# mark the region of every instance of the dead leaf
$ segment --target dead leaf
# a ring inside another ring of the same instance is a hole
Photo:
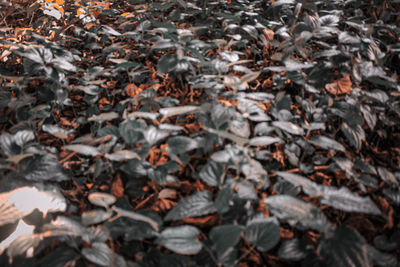
[[[133,98],[134,98],[143,90],[137,86],[133,83],[131,83],[129,84],[125,87],[125,93],[129,96]]]
[[[332,83],[326,84],[325,89],[330,93],[333,95],[336,95],[349,94],[352,86],[352,83],[349,75],[346,75],[346,76],[340,79],[335,81]]]
[[[263,34],[268,41],[270,41],[274,40],[274,31],[270,30],[272,29],[264,28],[263,30]]]
[[[124,193],[124,188],[122,180],[119,173],[118,172],[112,184],[111,190],[111,194],[115,196],[117,199],[123,197]]]
[[[184,223],[196,225],[204,227],[211,226],[213,226],[219,223],[220,218],[218,214],[212,214],[214,215],[210,215],[202,217],[198,217],[194,218],[192,217],[186,218],[182,220]]]

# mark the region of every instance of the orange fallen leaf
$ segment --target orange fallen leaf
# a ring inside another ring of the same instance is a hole
[[[268,41],[270,41],[274,40],[274,31],[267,28],[264,28],[263,30],[263,34]]]
[[[129,96],[133,98],[134,98],[143,90],[137,86],[133,83],[131,83],[129,84],[125,87],[125,93]]]
[[[124,193],[124,188],[122,180],[119,174],[118,172],[112,184],[111,190],[111,194],[115,196],[117,199],[123,197]]]
[[[352,83],[349,75],[346,75],[346,76],[340,79],[335,81],[332,83],[326,84],[325,87],[326,90],[333,95],[336,95],[349,94],[352,86]]]

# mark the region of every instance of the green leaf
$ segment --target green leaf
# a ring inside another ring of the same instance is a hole
[[[35,156],[25,158],[21,160],[18,166],[19,172],[20,175],[27,180],[36,181],[64,181],[69,179],[69,178],[64,171],[62,167],[55,156],[48,154],[43,155],[33,155]]]
[[[1,152],[6,155],[10,157],[14,155],[20,154],[22,151],[22,147],[29,142],[35,138],[34,134],[32,131],[28,130],[21,130],[23,131],[18,131],[16,134],[12,135],[8,133],[5,133],[0,136],[0,144]]]
[[[119,132],[121,136],[127,144],[133,145],[137,143],[142,137],[143,136],[142,131],[142,126],[139,121],[133,120],[131,120],[119,126]]]
[[[321,203],[326,204],[335,208],[341,210],[349,212],[358,212],[376,215],[381,215],[381,212],[371,200],[369,197],[361,197],[356,193],[351,192],[347,187],[342,187],[339,189],[335,188],[337,187],[327,186],[322,187],[323,191]]]
[[[221,137],[229,139],[235,142],[240,145],[243,145],[248,143],[249,139],[241,137],[225,131],[216,130],[205,126],[203,126],[204,129],[209,132],[217,135]]]
[[[169,54],[167,54],[161,58],[157,66],[157,71],[162,74],[163,73],[167,73],[173,71],[176,67],[178,63],[178,61],[177,57]]]
[[[213,227],[210,233],[210,238],[213,243],[218,254],[224,254],[228,249],[233,247],[239,242],[241,234],[243,230],[243,227],[236,225],[221,225]]]
[[[371,263],[368,256],[368,245],[363,237],[358,233],[354,230],[346,226],[340,226],[332,233],[330,233],[323,237],[319,244],[319,250],[321,254],[321,257],[327,266],[341,266],[345,267],[358,266],[372,267]]]
[[[65,149],[71,151],[75,152],[82,155],[88,156],[92,156],[94,157],[101,153],[100,152],[97,148],[90,146],[86,145],[74,144],[72,145],[68,145],[64,146]]]
[[[229,185],[226,185],[219,190],[217,196],[215,200],[215,204],[214,205],[218,212],[218,213],[223,214],[229,211],[230,207],[230,203],[232,196],[232,192],[231,185],[227,184]]]
[[[325,136],[314,136],[316,137],[312,137],[309,142],[320,147],[328,150],[333,149],[331,150],[336,150],[344,152],[346,151],[344,146],[338,142],[332,139]]]
[[[73,134],[76,131],[72,130],[66,130],[62,128],[57,125],[44,124],[43,126],[42,124],[42,130],[55,136],[58,138],[63,139],[67,139],[69,135]]]
[[[110,121],[119,118],[119,114],[115,112],[109,112],[107,113],[102,113],[98,115],[93,115],[93,116],[88,118],[88,121],[94,121],[99,122],[101,123],[105,121]]]
[[[81,251],[83,257],[88,260],[92,262],[101,266],[111,266],[114,253],[113,252],[105,243],[97,242],[91,243],[91,247],[84,247]]]
[[[140,157],[137,153],[130,150],[120,150],[110,154],[105,154],[105,158],[106,158],[112,161],[123,161],[133,159],[140,159]]]
[[[216,207],[215,209],[214,204],[212,201],[212,197],[209,191],[204,190],[193,194],[179,201],[177,206],[173,207],[168,213],[165,218],[165,221],[172,220],[177,220],[185,218],[190,217],[200,216],[216,212]]]
[[[393,256],[393,255],[381,252],[372,246],[370,245],[368,245],[368,253],[369,257],[373,262],[376,266],[385,267],[398,267],[398,262],[395,256]]]
[[[259,137],[255,137],[250,139],[249,141],[249,145],[254,146],[266,146],[270,145],[274,143],[281,143],[282,141],[282,139],[278,137],[265,136],[261,136]]]
[[[85,212],[84,211],[81,215],[81,218],[82,224],[86,226],[103,222],[108,219],[111,218],[112,214],[113,214],[112,211],[106,211],[99,209],[95,209],[97,210],[93,210]]]
[[[197,112],[201,110],[201,106],[189,106],[190,105],[186,106],[173,107],[161,108],[158,112],[166,118],[168,117],[186,114],[187,113],[193,113]]]
[[[272,125],[278,128],[291,134],[298,135],[302,135],[304,134],[304,130],[300,127],[290,122],[284,121],[274,121],[273,120]]]
[[[222,164],[214,161],[213,160],[209,160],[202,168],[198,174],[199,178],[209,185],[212,186],[216,186],[220,185],[225,175],[225,170]]]
[[[347,123],[343,122],[341,126],[341,129],[344,134],[349,141],[351,145],[355,147],[358,150],[360,150],[362,145],[362,141],[365,141],[366,136],[364,131],[360,125],[358,125],[354,127],[349,126]]]
[[[309,248],[306,243],[302,240],[295,238],[294,239],[286,240],[282,242],[282,244],[279,249],[278,254],[279,257],[285,259],[295,261],[300,261],[300,260],[305,258],[309,252],[310,251],[307,251]]]
[[[262,218],[264,219],[257,219],[252,221],[247,225],[245,230],[244,237],[248,242],[254,246],[259,250],[263,252],[267,251],[271,249],[277,245],[280,239],[280,228],[279,223],[275,220],[268,219]]]
[[[213,246],[217,253],[218,258],[219,262],[224,264],[231,265],[236,258],[237,251],[235,248],[236,244],[239,242],[243,228],[242,226],[234,225],[220,225],[212,228],[210,235],[210,239],[213,243]]]
[[[318,196],[322,193],[323,190],[322,190],[321,186],[309,179],[300,175],[286,172],[276,172],[277,175],[283,178],[288,182],[292,184],[297,187],[297,186],[301,186],[303,191],[308,195],[313,197]]]
[[[322,211],[312,204],[300,199],[291,196],[285,195],[274,195],[264,199],[264,203],[268,204],[268,209],[277,217],[281,220],[286,221],[290,224],[295,226],[301,229],[305,229],[310,228],[322,231],[328,230],[332,227],[326,218]]]
[[[199,147],[197,141],[185,136],[176,136],[168,139],[167,143],[168,145],[168,151],[173,154],[181,154]]]
[[[158,232],[160,227],[156,221],[148,216],[134,212],[130,211],[115,207],[113,207],[113,210],[117,212],[119,216],[124,217],[130,218],[131,219],[148,223],[154,230]]]
[[[160,130],[153,126],[148,127],[143,133],[144,137],[149,144],[152,145],[156,144],[159,141],[169,136],[170,134],[170,132],[165,130]]]
[[[178,254],[191,255],[197,254],[202,248],[202,244],[197,239],[198,234],[199,236],[200,231],[195,227],[187,225],[182,225],[184,226],[172,227],[168,228],[161,232],[160,236],[155,240],[156,243],[161,245],[165,247]]]
[[[46,254],[39,262],[38,266],[48,266],[59,267],[68,266],[68,264],[75,264],[79,257],[79,255],[74,249],[65,245],[63,246],[58,247],[50,253]]]

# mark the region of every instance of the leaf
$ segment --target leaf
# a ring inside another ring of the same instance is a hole
[[[276,246],[279,242],[280,238],[280,228],[278,222],[273,220],[269,219],[258,219],[253,221],[247,225],[244,233],[244,237],[248,242],[254,246],[260,251],[265,252],[271,249]]]
[[[339,43],[350,44],[359,44],[361,41],[359,37],[351,34],[348,32],[341,32],[338,37]]]
[[[333,95],[339,95],[346,94],[350,94],[350,91],[352,87],[352,83],[349,75],[346,75],[346,76],[332,83],[326,84],[325,87],[326,90]]]
[[[21,154],[22,151],[21,146],[22,148],[25,144],[34,139],[34,137],[35,137],[33,132],[29,130],[22,130],[13,135],[9,134],[10,133],[5,133],[0,136],[0,144],[1,152],[6,155],[10,157],[17,154]]]
[[[100,152],[97,148],[91,146],[85,145],[73,144],[75,145],[67,145],[63,147],[67,150],[68,150],[87,156],[92,156],[94,157],[101,153]]]
[[[338,226],[331,235],[327,235],[323,237],[319,244],[319,250],[321,254],[321,257],[326,264],[326,266],[347,266],[345,267],[355,266],[372,267],[371,263],[368,256],[368,245],[363,237],[354,230],[346,226]]]
[[[166,221],[173,220],[177,220],[189,217],[192,217],[206,215],[211,213],[216,212],[216,207],[215,209],[214,204],[212,201],[212,197],[210,191],[203,190],[187,197],[179,201],[177,206],[174,207],[169,211],[164,220]]]
[[[274,121],[273,120],[272,125],[278,128],[291,134],[298,135],[302,135],[304,134],[304,130],[300,127],[290,122],[284,121]]]
[[[18,131],[13,137],[15,143],[20,147],[22,147],[29,142],[33,140],[34,140],[35,136],[33,132],[34,131],[28,130],[21,130],[23,131]]]
[[[357,176],[355,172],[353,170],[353,162],[352,162],[346,158],[344,158],[334,157],[333,160],[341,170],[345,171],[347,177],[348,176],[350,178],[356,178]]]
[[[89,194],[88,199],[92,204],[106,208],[115,203],[116,199],[113,195],[106,193],[99,192],[96,192]]]
[[[261,73],[261,71],[257,71],[259,72],[253,72],[246,74],[240,78],[240,80],[242,84],[250,82],[256,79],[257,79],[257,78]]]
[[[204,129],[209,132],[217,135],[221,137],[229,139],[235,142],[240,145],[244,145],[244,144],[248,143],[249,140],[246,138],[241,137],[230,133],[229,132],[221,131],[206,127],[207,126],[203,126]]]
[[[185,136],[176,136],[168,139],[167,143],[168,145],[168,151],[173,154],[181,154],[199,147],[197,141]]]
[[[94,121],[99,122],[101,123],[105,121],[110,121],[119,118],[119,114],[116,112],[110,112],[106,113],[102,113],[98,115],[94,115],[88,118],[88,121]]]
[[[282,139],[278,137],[265,136],[261,136],[259,137],[255,137],[250,139],[249,141],[249,145],[252,146],[267,146],[276,143],[281,143],[282,141]]]
[[[69,135],[73,134],[76,131],[72,130],[66,130],[62,128],[57,125],[44,124],[43,126],[42,124],[42,130],[55,136],[58,138],[63,139],[67,139]]]
[[[199,106],[191,106],[187,105],[189,106],[170,107],[164,108],[159,109],[159,113],[165,117],[165,118],[173,116],[181,115],[189,113],[193,113],[197,112],[201,110],[201,107]]]
[[[135,152],[128,150],[120,150],[110,154],[106,153],[104,157],[112,161],[123,161],[132,159],[137,158],[135,159],[140,159],[140,156]]]
[[[344,152],[346,151],[344,146],[338,142],[332,139],[325,136],[314,136],[308,141],[311,143],[325,149],[330,150],[336,150]]]
[[[389,171],[385,168],[381,167],[378,167],[378,171],[379,175],[380,176],[382,180],[391,185],[395,187],[398,187],[399,185],[399,181],[397,181],[397,180],[393,173]]]
[[[22,234],[17,236],[11,243],[8,247],[7,250],[7,254],[11,259],[15,257],[16,256],[26,253],[31,249],[36,247],[39,243],[41,238],[39,234],[28,233],[26,234]],[[33,256],[28,254],[29,257]]]
[[[139,214],[138,212],[134,212],[130,211],[115,207],[113,207],[113,210],[117,212],[118,215],[122,217],[126,217],[131,219],[148,223],[154,230],[158,232],[160,227],[156,221],[148,216],[142,215],[144,214]]]
[[[65,245],[55,248],[52,252],[47,254],[42,258],[40,260],[38,264],[40,266],[44,266],[61,267],[68,266],[68,264],[75,264],[75,263],[80,256],[79,255],[74,249]]]
[[[248,120],[244,118],[236,118],[238,119],[233,119],[228,122],[229,124],[229,130],[236,135],[237,135],[244,138],[248,138],[250,135],[250,126]]]
[[[270,29],[266,28],[264,28],[262,32],[265,37],[268,40],[266,41],[270,41],[274,40],[274,31]]]
[[[91,244],[91,247],[86,247],[82,248],[81,252],[83,257],[88,260],[92,262],[101,266],[111,266],[112,261],[114,253],[113,252],[105,243],[95,242]]]
[[[366,136],[364,131],[360,125],[358,125],[354,127],[349,126],[346,122],[343,122],[340,129],[341,129],[344,134],[349,141],[351,145],[355,147],[358,150],[360,150],[362,146],[362,141],[365,141]]]
[[[159,141],[169,136],[170,134],[170,132],[165,130],[160,130],[153,126],[149,126],[143,133],[144,137],[149,144],[152,145],[156,144]]]
[[[86,226],[103,222],[111,217],[113,213],[112,211],[106,211],[98,209],[94,210],[90,210],[92,211],[83,212],[81,215],[81,218],[82,224]]]
[[[111,27],[107,25],[103,25],[105,26],[102,26],[102,32],[108,35],[120,36],[122,34],[118,32]]]
[[[68,180],[69,178],[64,171],[62,167],[55,156],[49,154],[41,155],[36,154],[31,157],[23,158],[20,162],[18,166],[19,170],[19,175],[21,175],[24,179],[32,181],[56,181],[58,182]]]
[[[178,254],[191,255],[197,254],[202,248],[202,244],[197,239],[198,234],[199,236],[200,231],[195,227],[187,225],[182,225],[184,226],[170,227],[161,232],[160,236],[155,240],[156,243],[161,245]]]
[[[167,54],[161,58],[157,66],[157,70],[160,74],[164,73],[168,73],[174,70],[176,67],[178,63],[178,61],[177,57],[169,54]]]
[[[381,252],[372,246],[370,245],[368,245],[368,252],[369,258],[377,265],[375,266],[388,267],[396,267],[398,266],[398,262],[395,256],[393,256],[393,255]]]
[[[323,189],[323,193],[321,203],[326,204],[335,208],[341,210],[349,212],[358,212],[376,215],[381,215],[381,212],[371,200],[369,197],[360,197],[357,193],[353,193],[346,187],[341,187],[339,190],[335,187],[329,186],[325,186],[321,189]]]
[[[139,140],[141,140],[143,135],[142,130],[142,126],[139,121],[133,120],[131,120],[123,124],[120,124],[119,128],[119,132],[120,134],[123,138],[126,143],[132,145],[136,144]]]
[[[202,168],[199,173],[199,178],[205,182],[210,186],[217,186],[221,184],[225,175],[225,170],[222,164],[214,161],[213,160],[209,160]]]
[[[297,187],[297,186],[301,186],[303,191],[308,195],[312,197],[319,196],[323,191],[320,185],[319,185],[307,178],[300,175],[286,172],[276,172],[277,175],[283,178],[288,182],[292,184]]]
[[[305,258],[309,252],[310,251],[307,251],[306,245],[304,241],[296,238],[293,239],[282,241],[282,244],[279,249],[278,254],[279,257],[285,259],[295,261],[299,261]]]
[[[332,227],[325,217],[321,210],[312,204],[291,196],[285,195],[274,195],[264,199],[264,203],[268,204],[268,209],[277,217],[281,220],[286,221],[290,224],[300,228],[301,229],[305,229],[310,228],[322,231],[328,230]]]
[[[218,255],[222,255],[226,253],[228,249],[232,248],[239,242],[243,228],[243,227],[237,225],[233,225],[232,224],[228,225],[219,225],[212,228],[210,232],[210,239],[213,243]]]

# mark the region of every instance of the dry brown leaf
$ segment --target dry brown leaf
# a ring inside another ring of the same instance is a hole
[[[125,87],[125,91],[127,95],[133,98],[134,98],[143,90],[134,84],[135,83],[131,83],[129,84]]]
[[[332,83],[326,84],[325,89],[330,93],[334,95],[336,95],[349,94],[352,86],[352,83],[349,75],[346,75],[346,76],[340,79],[335,81]]]
[[[274,40],[274,31],[271,30],[267,28],[264,28],[263,30],[263,34],[268,41],[270,41]]]
[[[204,227],[211,226],[213,226],[219,223],[220,219],[219,215],[217,214],[212,214],[214,215],[210,215],[202,217],[198,217],[194,218],[192,217],[186,218],[182,220],[184,223],[196,225]]]
[[[112,184],[111,190],[111,194],[115,196],[117,199],[123,197],[124,193],[124,188],[122,180],[119,174],[118,172]]]

